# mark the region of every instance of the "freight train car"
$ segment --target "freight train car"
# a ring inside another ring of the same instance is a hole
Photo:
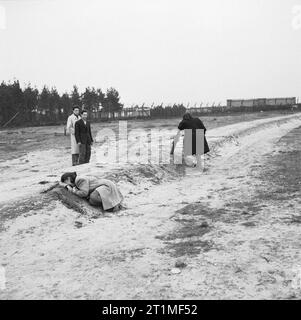
[[[227,106],[230,107],[248,107],[263,106],[261,107],[268,106],[292,106],[296,104],[296,99],[295,97],[291,97],[289,98],[273,98],[265,99],[267,98],[259,99],[251,99],[227,100]]]
[[[266,99],[266,104],[269,105],[295,105],[296,103],[296,98],[294,97],[292,98],[280,98],[270,99]]]

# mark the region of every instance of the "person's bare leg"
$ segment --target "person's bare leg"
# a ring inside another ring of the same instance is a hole
[[[72,154],[72,165],[74,166],[78,165],[79,154]]]
[[[204,170],[204,159],[202,155],[197,155],[197,164],[196,166],[198,170]]]

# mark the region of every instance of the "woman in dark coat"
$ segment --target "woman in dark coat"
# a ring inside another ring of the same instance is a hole
[[[184,141],[184,157],[190,156],[192,155],[196,156],[197,160],[197,165],[200,166],[201,162],[201,155],[208,153],[210,150],[205,136],[206,132],[206,128],[201,120],[197,118],[192,117],[189,113],[184,113],[183,120],[179,123],[178,128],[178,132],[174,140],[172,153],[181,134],[181,131],[185,130]],[[199,135],[198,129],[204,130]]]

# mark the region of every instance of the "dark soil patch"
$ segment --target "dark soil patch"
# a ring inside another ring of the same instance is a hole
[[[49,181],[40,181],[39,184],[44,185],[49,183]]]
[[[301,216],[293,216],[291,219],[291,223],[296,224],[301,224]]]
[[[241,224],[244,226],[247,227],[254,227],[257,225],[253,222],[246,222]]]
[[[43,128],[35,128],[31,130],[30,128],[25,128],[24,131],[0,131],[0,140],[6,142],[0,147],[4,151],[2,156],[2,153],[0,161],[9,160],[20,157],[26,153],[39,150],[39,151],[48,150],[56,146],[67,146],[70,144],[70,140],[68,136],[61,135],[57,135],[51,130],[57,130],[53,127],[47,127]],[[61,131],[61,128],[57,129]]]
[[[176,214],[183,215],[193,216],[195,220],[197,216],[200,216],[196,219],[201,219],[200,217],[203,217],[208,218],[214,221],[216,220],[222,215],[226,214],[228,209],[212,209],[206,206],[200,202],[196,202],[188,205],[181,209],[177,211],[176,210]]]
[[[171,243],[169,242],[165,244],[167,244],[166,249],[161,251],[163,253],[167,253],[173,257],[178,258],[178,257],[187,256],[196,256],[200,254],[202,252],[207,252],[211,250],[213,246],[213,243],[209,241],[195,240],[186,240],[188,241],[183,241],[175,243]]]
[[[260,199],[269,200],[286,201],[292,199],[300,198],[301,194],[301,127],[293,130],[277,142],[277,147],[281,148],[277,153],[273,153],[266,158],[266,164],[260,174],[260,178],[263,183],[262,187],[258,193],[257,198]]]
[[[17,218],[17,217],[28,213],[31,211],[35,212],[42,209],[50,206],[49,202],[49,198],[43,195],[41,195],[37,197],[33,197],[23,200],[15,201],[12,203],[7,203],[4,205],[0,207],[0,231],[4,230],[4,223],[9,220]]]
[[[75,221],[74,226],[77,228],[82,228],[83,227],[83,223],[79,221]]]
[[[71,193],[64,188],[59,186],[56,186],[56,187],[52,189],[47,193],[48,197],[48,201],[51,200],[60,200],[64,206],[77,212],[89,218],[91,218],[91,216],[99,216],[102,212],[101,208],[91,206],[87,200],[79,197],[76,195]]]
[[[240,202],[232,202],[228,204],[227,203],[228,210],[237,212],[235,213],[237,214],[232,216],[241,217],[241,215],[248,216],[248,215],[252,216],[258,214],[262,209],[262,205],[255,202],[247,201],[244,201]]]
[[[128,261],[126,260],[131,260],[142,258],[145,254],[145,252],[146,248],[136,248],[138,249],[116,251],[108,251],[102,252],[101,256],[99,258],[103,263],[104,259],[108,265],[112,265],[112,266],[117,263],[120,263]]]
[[[201,252],[206,252],[210,250],[214,247],[213,241],[205,241],[201,239],[205,234],[210,232],[214,227],[214,222],[221,221],[225,223],[236,223],[242,220],[246,220],[260,212],[261,206],[248,201],[244,202],[233,202],[226,205],[225,208],[215,209],[209,207],[199,201],[185,206],[185,207],[177,211],[174,219],[178,224],[176,228],[169,234],[157,236],[156,238],[164,241],[166,248],[161,252],[166,253],[174,257],[180,257],[185,255],[192,256],[198,255]],[[254,222],[245,221],[243,224],[247,227],[254,227],[256,226]]]
[[[209,212],[211,209],[206,208],[198,203],[191,204],[176,212],[176,215],[173,220],[177,223],[176,228],[170,233],[158,236],[155,238],[162,240],[166,246],[161,252],[177,258],[185,255],[188,256],[193,256],[197,255],[201,252],[209,251],[212,247],[213,243],[209,241],[205,241],[201,239],[205,234],[209,233],[212,228],[206,218],[211,217]]]
[[[215,209],[208,207],[203,204],[199,202],[194,203],[190,204],[179,210],[175,213],[186,216],[192,215],[194,217],[199,217],[198,220],[202,219],[202,216],[208,220],[210,219],[212,222],[221,221],[225,223],[233,223],[237,221],[237,220],[241,220],[242,216],[246,219],[250,216],[253,216],[257,214],[261,211],[262,207],[260,204],[257,204],[250,201],[243,201],[239,202],[235,202],[227,203],[224,208]]]
[[[298,216],[294,215],[290,217],[286,217],[283,219],[285,223],[290,224],[301,224],[301,216]]]
[[[210,228],[208,224],[201,223],[197,223],[196,221],[192,219],[191,221],[181,221],[178,229],[175,230],[175,232],[169,234],[164,236],[157,236],[158,239],[168,241],[181,239],[185,239],[195,237],[202,237],[202,236],[210,231]]]

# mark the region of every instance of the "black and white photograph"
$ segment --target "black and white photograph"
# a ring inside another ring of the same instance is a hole
[[[197,301],[222,300],[301,300],[301,0],[0,0],[0,300],[92,300],[109,302],[98,309],[98,319],[128,318],[151,315],[198,316],[201,311]],[[129,302],[148,301],[147,308],[130,307]],[[163,301],[154,306],[151,301]]]

